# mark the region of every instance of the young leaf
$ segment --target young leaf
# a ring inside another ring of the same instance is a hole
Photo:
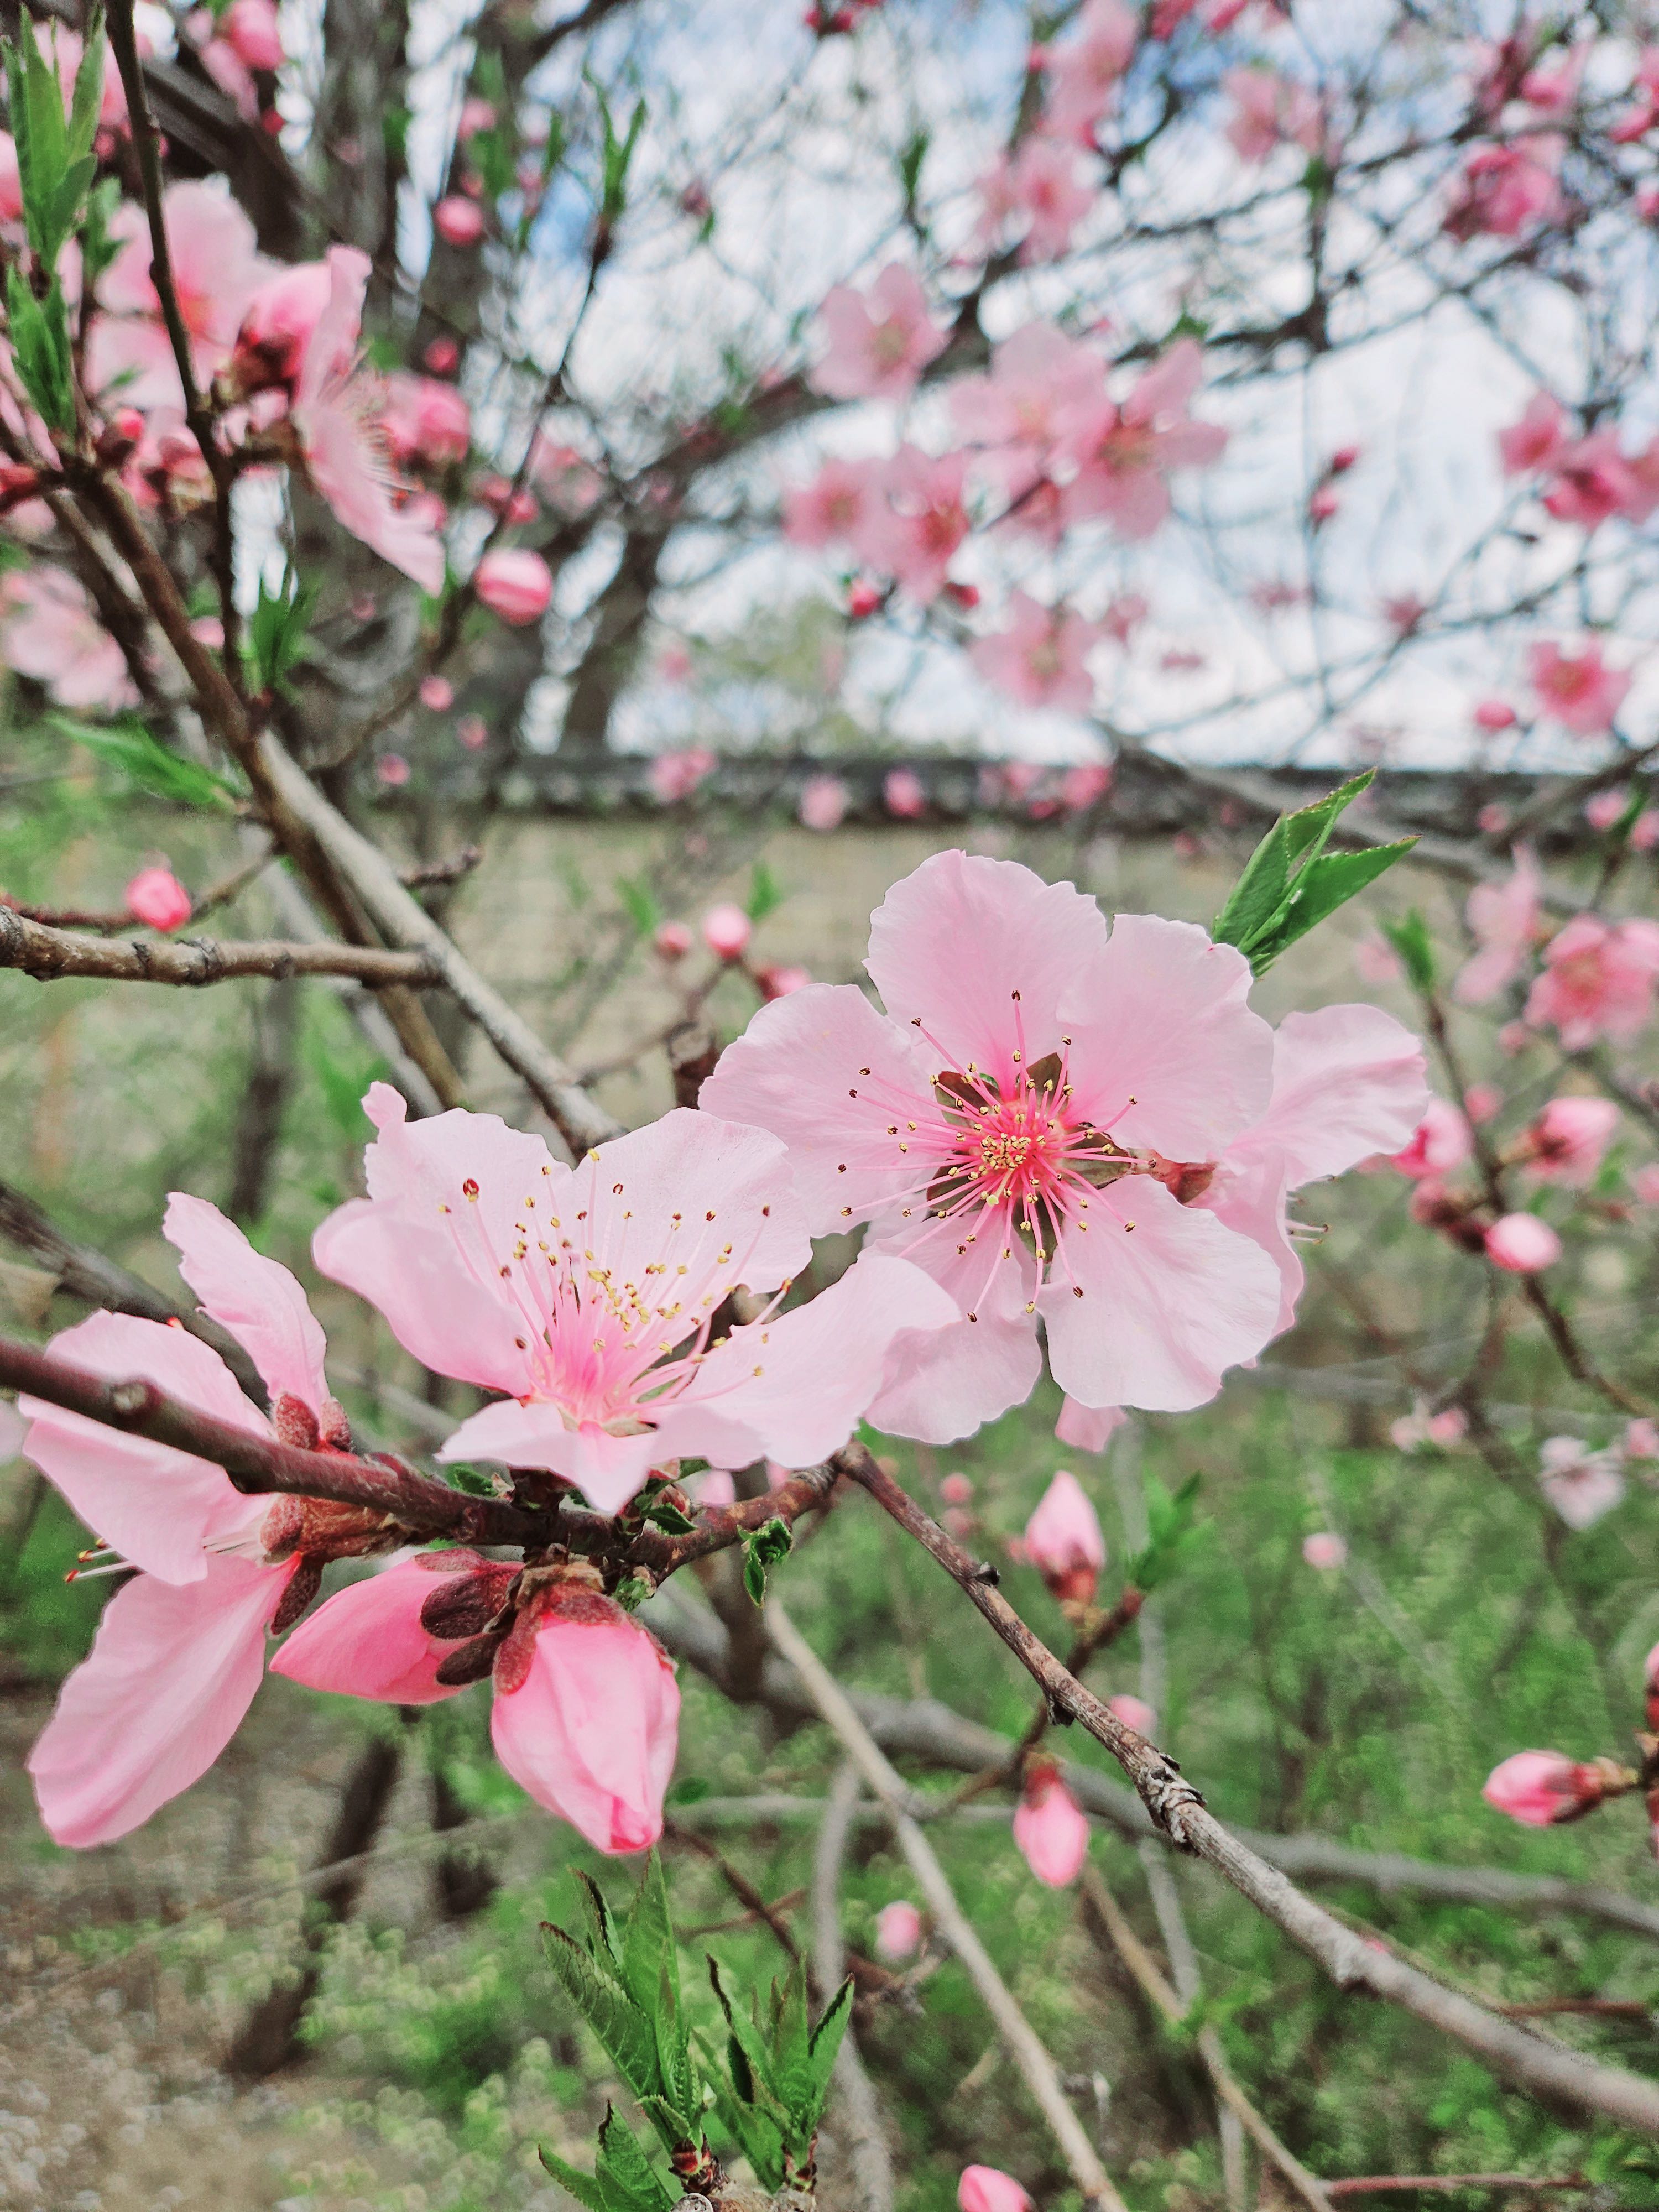
[[[19,378],[39,413],[52,429],[68,434],[75,425],[71,357],[65,307],[60,287],[54,276],[44,300],[36,297],[15,262],[7,268],[7,302],[10,338]]]
[[[270,694],[289,690],[287,678],[291,670],[304,659],[307,650],[307,634],[319,589],[314,582],[301,586],[290,568],[274,594],[260,577],[258,603],[248,623],[248,653],[259,690]]]
[[[617,889],[624,908],[640,937],[648,937],[655,932],[662,918],[658,902],[645,881],[624,877],[617,879]]]
[[[800,2117],[810,2135],[818,2126],[838,2052],[850,2018],[854,1995],[854,1982],[849,1976],[836,1992],[811,2031],[809,2047],[809,2060],[812,2086],[812,2101],[810,2110],[804,2110]]]
[[[787,1523],[775,1516],[744,1539],[743,1546],[743,1574],[746,1591],[757,1607],[764,1604],[768,1568],[788,1554],[793,1547],[793,1534]]]
[[[617,1937],[616,1923],[605,1897],[592,1877],[578,1870],[577,1878],[592,1930],[588,1947],[600,1969],[622,1988],[622,1954]]]
[[[600,2041],[633,2094],[641,2098],[659,2093],[660,2086],[654,2037],[647,2015],[603,1976],[589,1952],[564,1931],[544,1923],[543,1931],[549,1962],[569,1996]]]
[[[1256,975],[1264,972],[1281,951],[1362,890],[1412,848],[1413,838],[1350,854],[1327,855],[1324,849],[1339,815],[1373,781],[1375,771],[1368,769],[1303,809],[1282,817],[1259,843],[1216,921],[1212,933],[1217,941],[1233,945],[1247,956]]]
[[[599,2150],[595,2173],[610,2212],[672,2212],[675,2200],[663,2179],[655,2172],[627,2123],[609,2108],[599,2130]]]
[[[756,863],[751,876],[750,887],[744,910],[751,922],[757,925],[784,902],[786,895],[765,860]]]
[[[623,1957],[623,1980],[634,2002],[647,2015],[656,2008],[665,1975],[670,2002],[677,2014],[680,1999],[676,1948],[665,1877],[659,1856],[653,1850],[648,1854],[639,1891],[629,1913]]]
[[[609,2200],[596,2179],[582,2172],[543,2146],[538,2149],[542,2166],[589,2212],[610,2212]]]
[[[1383,933],[1400,957],[1414,988],[1424,994],[1434,989],[1437,970],[1433,945],[1424,915],[1413,907],[1400,922],[1382,922]]]
[[[47,724],[62,736],[90,749],[117,766],[135,788],[186,805],[231,808],[234,802],[234,787],[213,772],[168,750],[142,724],[125,720],[104,727],[90,726],[58,713],[47,716]],[[354,1105],[354,1129],[361,1121],[361,1112]]]
[[[1348,853],[1322,854],[1302,870],[1292,890],[1285,921],[1273,939],[1271,951],[1255,964],[1258,974],[1277,955],[1373,882],[1412,849],[1417,840],[1410,837],[1388,845]]]

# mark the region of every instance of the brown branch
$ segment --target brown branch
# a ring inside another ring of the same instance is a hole
[[[32,920],[18,909],[0,904],[0,969],[15,969],[39,981],[81,978],[198,988],[250,975],[279,980],[302,975],[337,975],[374,985],[433,986],[441,981],[437,963],[428,954],[337,943],[135,937],[124,941],[81,934]]]
[[[1659,2085],[1546,2043],[1364,1940],[1294,1888],[1283,1875],[1215,1820],[1171,1759],[1123,1724],[1043,1646],[994,1588],[994,1571],[974,1561],[884,1474],[866,1449],[854,1443],[836,1461],[949,1572],[1045,1692],[1053,1706],[1078,1722],[1118,1760],[1137,1788],[1156,1826],[1176,1844],[1200,1856],[1312,1958],[1342,1990],[1364,1990],[1395,2002],[1475,2053],[1494,2071],[1534,2094],[1617,2119],[1643,2135],[1659,2140]]]
[[[1052,2057],[1031,2028],[959,1905],[934,1852],[908,1810],[911,1794],[872,1739],[848,1698],[774,1597],[765,1609],[766,1626],[771,1642],[796,1670],[817,1713],[842,1741],[868,1787],[886,1808],[896,1838],[927,1899],[937,1927],[972,1979],[1064,2155],[1066,2166],[1086,2205],[1106,2208],[1106,2212],[1127,2211],[1064,2093]]]
[[[1244,2093],[1231,2070],[1214,2024],[1207,2023],[1200,2028],[1195,2045],[1218,2100],[1234,2113],[1265,2156],[1313,2212],[1330,2212],[1327,2185],[1297,2160]],[[1092,1863],[1085,1863],[1082,1876],[1082,1893],[1091,1918],[1107,1937],[1154,2008],[1173,2027],[1185,2024],[1188,2009],[1127,1920],[1103,1876]]]
[[[714,1842],[678,1824],[672,1816],[664,1820],[664,1834],[669,1839],[690,1848],[714,1865],[726,1885],[750,1916],[762,1921],[792,1962],[800,1962],[800,1948],[782,1914]]]

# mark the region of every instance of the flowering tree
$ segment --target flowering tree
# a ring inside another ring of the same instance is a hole
[[[1628,2134],[1659,2136],[1659,2088],[1517,2025],[1341,1922],[1291,1885],[1158,1747],[1159,1714],[1084,1680],[1174,1568],[1194,1509],[1159,1492],[1119,1595],[1098,1603],[1106,1544],[1073,1475],[1055,1475],[1022,1540],[1074,1635],[1063,1662],[959,1539],[975,1533],[957,1474],[936,1522],[870,1448],[971,1437],[1047,1377],[1072,1454],[1093,1455],[1134,1413],[1182,1414],[1294,1323],[1305,1286],[1297,1194],[1363,1164],[1410,1182],[1410,1221],[1486,1302],[1473,1361],[1419,1365],[1401,1451],[1474,1451],[1542,1515],[1547,1556],[1659,1457],[1638,1353],[1627,1376],[1586,1340],[1570,1294],[1575,1253],[1654,1201],[1659,1107],[1632,1055],[1653,1014],[1659,925],[1638,910],[1659,839],[1639,734],[1659,447],[1642,399],[1650,373],[1659,65],[1624,18],[1520,19],[1477,42],[1456,11],[1102,1],[1039,23],[1014,12],[819,7],[711,103],[696,26],[609,0],[550,22],[487,12],[438,66],[421,59],[417,24],[330,5],[314,68],[267,0],[43,21],[9,42],[0,182],[8,338],[0,362],[1,651],[15,676],[19,746],[55,758],[67,747],[176,806],[234,817],[244,865],[194,893],[155,856],[133,871],[123,912],[7,894],[0,963],[40,980],[356,985],[356,1017],[392,1078],[362,1101],[374,1132],[350,1197],[317,1224],[311,1256],[471,1408],[425,1467],[378,1449],[332,1394],[300,1281],[200,1196],[175,1193],[164,1230],[200,1311],[178,1314],[104,1267],[94,1312],[44,1348],[0,1344],[26,1451],[98,1540],[82,1563],[122,1581],[28,1762],[43,1820],[60,1844],[91,1847],[133,1831],[207,1771],[238,1729],[269,1665],[307,1686],[408,1709],[488,1680],[501,1766],[601,1856],[649,1850],[664,1834],[680,1697],[670,1579],[724,1553],[754,1607],[801,1523],[849,1490],[957,1584],[1043,1693],[1018,1742],[997,1737],[959,1799],[1001,1789],[1041,1883],[1080,1881],[1144,1993],[1187,2019],[1198,1984],[1171,1941],[1171,1986],[1090,1867],[1090,1784],[1048,1753],[1051,1722],[1073,1723],[1116,1759],[1137,1797],[1119,1817],[1156,1844],[1197,1855],[1345,1988],[1402,2007],[1500,2077]],[[714,906],[705,976],[630,1065],[668,1048],[674,1109],[624,1128],[444,925],[456,834],[511,788],[555,771],[652,805],[664,830],[648,880],[630,886],[634,933],[683,976],[696,940],[659,896],[718,870],[722,781],[758,720],[769,805],[828,836],[852,810],[936,817],[941,800],[920,739],[966,738],[994,714],[1006,744],[984,751],[974,796],[987,813],[1143,828],[1131,778],[1173,803],[1182,834],[1231,858],[1232,833],[1274,823],[1207,929],[1097,902],[1020,864],[952,848],[909,872],[871,921],[874,996],[760,961],[751,933],[767,903]],[[809,2192],[833,2079],[871,2203],[891,2201],[873,2087],[848,2033],[832,1888],[812,2021],[802,1976],[752,2017],[717,1987],[726,2058],[692,2057],[661,1872],[652,1861],[626,1927],[559,1939],[562,1979],[659,2138],[684,2191],[720,2199],[743,2160],[767,2192]],[[1048,2053],[953,1894],[884,1742],[775,1592],[706,1670],[732,1690],[740,1635],[842,1744],[924,1893],[893,1902],[876,1947],[888,1967],[937,1936],[981,1996],[1085,2202],[1122,2202]],[[1396,902],[1361,947],[1411,1023],[1370,1004],[1324,1004],[1272,1024],[1249,1002],[1257,979],[1413,843],[1464,897],[1460,948],[1439,908]],[[1512,1753],[1486,1786],[1493,1807],[1540,1826],[1633,1792],[1659,1808],[1659,1748]],[[1576,1392],[1577,1432],[1517,1444],[1492,1386],[1528,1330]],[[672,2203],[670,2183],[614,2117],[592,2177],[554,2160],[562,2181],[605,2212]],[[1278,2138],[1229,2071],[1212,2028],[1197,2045],[1229,2127],[1316,2209],[1334,2193]],[[263,880],[285,933],[179,933]],[[532,1129],[468,1105],[468,1045],[508,1070]],[[723,1053],[704,1002],[738,975],[762,1002]],[[1018,2212],[1022,2185],[971,2164],[963,2212]],[[1468,771],[1427,801],[1406,771],[1426,760]],[[1310,1533],[1316,1573],[1348,1571],[1334,1528]],[[380,832],[403,819],[426,849],[411,868]]]

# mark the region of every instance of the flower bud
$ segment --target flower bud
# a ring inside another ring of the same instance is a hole
[[[247,69],[274,72],[282,67],[285,58],[276,9],[270,0],[232,0],[220,21],[219,31]]]
[[[920,1945],[922,1933],[921,1916],[915,1905],[900,1899],[885,1905],[878,1916],[875,1946],[878,1957],[889,1963],[897,1963],[913,1955]]]
[[[1096,1510],[1073,1474],[1062,1469],[1055,1474],[1044,1496],[1029,1520],[1024,1533],[1025,1554],[1040,1572],[1051,1592],[1062,1601],[1086,1604],[1092,1601],[1106,1558],[1105,1542]]]
[[[1152,1706],[1133,1693],[1122,1692],[1107,1699],[1108,1709],[1122,1724],[1141,1736],[1150,1738],[1157,1729],[1157,1716]]]
[[[141,870],[128,884],[125,895],[128,911],[139,921],[158,931],[172,932],[189,921],[192,909],[189,893],[167,867],[159,866]]]
[[[1528,1170],[1536,1179],[1582,1187],[1595,1175],[1619,1122],[1619,1108],[1612,1100],[1601,1097],[1565,1096],[1549,1101],[1536,1117],[1525,1137]]]
[[[811,983],[812,979],[810,970],[798,965],[771,964],[757,969],[754,978],[760,988],[763,999],[768,1003],[790,994]]]
[[[847,608],[848,617],[855,621],[866,619],[876,612],[881,605],[883,594],[878,586],[866,579],[855,580],[848,589]]]
[[[694,941],[693,934],[687,923],[676,920],[663,922],[654,933],[653,945],[658,956],[666,961],[677,962],[690,951]]]
[[[1013,1838],[1033,1874],[1048,1887],[1065,1887],[1075,1879],[1086,1856],[1090,1837],[1089,1822],[1051,1761],[1034,1760],[1028,1765],[1023,1796],[1013,1818]]]
[[[1581,1765],[1556,1750],[1518,1752],[1499,1764],[1489,1776],[1481,1794],[1491,1805],[1521,1824],[1540,1827],[1578,1819],[1601,1803],[1618,1778],[1619,1771],[1610,1761]]]
[[[751,925],[748,916],[738,906],[726,902],[713,908],[702,918],[702,933],[708,948],[723,961],[732,962],[741,957],[750,940]]]
[[[969,1477],[960,1472],[952,1472],[945,1476],[940,1484],[940,1495],[945,1504],[954,1505],[964,1505],[972,1499],[974,1486]]]
[[[965,2167],[958,2184],[957,2202],[961,2212],[1031,2212],[1031,2200],[1022,2186],[1007,2172],[987,2166],[975,2165]]]
[[[546,563],[535,551],[521,549],[501,549],[486,553],[478,563],[472,580],[474,592],[481,603],[504,622],[514,626],[526,626],[541,618],[551,598],[552,579]]]
[[[1304,1539],[1301,1548],[1304,1562],[1317,1570],[1328,1571],[1340,1569],[1346,1563],[1347,1547],[1344,1540],[1334,1532],[1320,1531],[1310,1534]]]
[[[1562,1245],[1554,1230],[1534,1214],[1516,1212],[1504,1216],[1486,1231],[1484,1241],[1486,1255],[1494,1265],[1508,1272],[1526,1274],[1536,1273],[1555,1263],[1561,1257]]]
[[[433,210],[433,224],[441,240],[458,249],[476,246],[485,234],[485,216],[472,200],[462,195],[449,195],[440,200]]]
[[[428,674],[422,679],[419,688],[420,704],[428,711],[440,714],[447,712],[453,703],[454,696],[453,684],[441,675]]]
[[[798,817],[804,827],[820,833],[828,833],[838,828],[847,811],[850,794],[843,781],[833,775],[818,775],[809,779],[803,787],[798,808]]]

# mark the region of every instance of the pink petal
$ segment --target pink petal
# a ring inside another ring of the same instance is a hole
[[[1088,1231],[1066,1231],[1053,1277],[1037,1297],[1048,1331],[1051,1370],[1062,1389],[1086,1404],[1182,1412],[1207,1401],[1217,1392],[1226,1368],[1255,1358],[1276,1329],[1280,1302],[1279,1274],[1267,1254],[1201,1211],[1182,1206],[1152,1177],[1132,1176],[1103,1191],[1091,1205]]]
[[[999,1267],[988,1279],[984,1258],[976,1253],[960,1257],[952,1244],[942,1256],[927,1251],[927,1270],[954,1298],[959,1310],[976,1314],[919,1338],[902,1337],[895,1344],[883,1390],[868,1408],[871,1425],[884,1431],[940,1444],[963,1437],[1029,1396],[1041,1373],[1042,1358],[1034,1316],[1026,1309],[1034,1291],[1036,1266],[1022,1247],[1014,1263]]]
[[[125,1836],[200,1778],[230,1741],[260,1686],[267,1628],[294,1567],[267,1568],[227,1557],[207,1559],[204,1579],[180,1589],[143,1574],[118,1592],[105,1612],[90,1656],[66,1679],[54,1714],[27,1761],[45,1824],[58,1844],[81,1849]]]
[[[1112,1435],[1127,1421],[1127,1416],[1120,1407],[1086,1407],[1068,1396],[1065,1398],[1055,1426],[1056,1439],[1075,1449],[1097,1453],[1104,1452]]]
[[[553,1617],[545,1622],[536,1638],[529,1677],[517,1690],[495,1698],[491,1720],[492,1740],[503,1767],[534,1799],[567,1820],[601,1852],[620,1855],[648,1848],[661,1834],[663,1800],[676,1757],[679,1695],[672,1670],[651,1638],[631,1623],[581,1625]]]
[[[1016,1072],[1013,1054],[1024,1034],[1024,1064],[1058,1048],[1060,1032],[1059,1006],[1078,969],[1100,956],[1106,944],[1106,925],[1096,903],[1067,884],[1051,885],[1020,865],[949,851],[934,854],[892,889],[872,916],[867,968],[891,1017],[899,1023],[921,1022],[928,1047],[959,1070],[973,1062],[1006,1083]]]
[[[921,1348],[927,1336],[958,1321],[957,1302],[920,1269],[904,1260],[866,1253],[838,1281],[809,1303],[765,1322],[734,1330],[726,1346],[710,1353],[687,1390],[663,1416],[661,1437],[678,1456],[701,1455],[732,1468],[767,1456],[790,1467],[811,1467],[841,1448],[881,1390],[890,1356],[901,1340],[907,1359]]]
[[[886,1128],[897,1117],[935,1121],[928,1048],[910,1032],[878,1015],[856,986],[811,985],[759,1009],[744,1036],[727,1047],[701,1093],[702,1110],[771,1131],[787,1146],[797,1190],[812,1235],[822,1236],[868,1217],[915,1180],[903,1163],[896,1164]]]
[[[204,1546],[234,1540],[261,1521],[270,1501],[240,1496],[221,1468],[206,1461],[24,1396],[19,1409],[31,1419],[27,1453],[89,1528],[133,1565],[169,1583],[198,1583],[209,1570]],[[270,1433],[263,1416],[249,1403],[217,1353],[184,1330],[135,1317],[98,1312],[52,1340],[47,1349],[72,1365],[112,1380],[145,1378],[195,1408],[260,1437]]]
[[[249,1353],[274,1399],[286,1392],[318,1412],[327,1390],[323,1371],[326,1342],[297,1280],[285,1267],[256,1252],[240,1230],[206,1201],[177,1191],[169,1194],[163,1232],[181,1255],[179,1271],[208,1315],[232,1334]]]
[[[639,1488],[653,1465],[673,1454],[653,1429],[636,1436],[616,1437],[592,1420],[573,1428],[554,1402],[532,1399],[522,1404],[510,1400],[488,1407],[462,1423],[436,1455],[443,1462],[489,1461],[508,1467],[544,1469],[579,1486],[597,1512],[617,1513]]]
[[[340,1590],[299,1625],[271,1661],[271,1670],[312,1688],[386,1702],[416,1705],[433,1703],[459,1693],[459,1688],[437,1683],[434,1669],[456,1643],[432,1638],[419,1623],[422,1607],[442,1581],[417,1558],[390,1566]]]
[[[1286,1206],[1289,1189],[1282,1158],[1273,1146],[1250,1150],[1251,1136],[1229,1150],[1207,1190],[1191,1202],[1194,1209],[1208,1212],[1229,1230],[1250,1239],[1273,1259],[1280,1277],[1280,1304],[1275,1335],[1291,1326],[1305,1279],[1304,1265],[1288,1232]]]
[[[1373,1153],[1393,1154],[1408,1143],[1429,1103],[1421,1042],[1394,1018],[1373,1006],[1349,1005],[1289,1014],[1279,1026],[1274,1042],[1273,1095],[1267,1113],[1243,1141],[1252,1148],[1272,1143],[1282,1154],[1289,1188],[1344,1172]]]
[[[1150,1147],[1176,1161],[1211,1160],[1267,1109],[1273,1084],[1273,1031],[1245,1003],[1252,978],[1248,961],[1231,946],[1214,944],[1199,926],[1149,916],[1119,915],[1108,943],[1076,972],[1059,1003],[1064,1030],[1072,1036],[1068,1073],[1080,1109],[1129,1148]]]
[[[356,406],[336,403],[325,396],[293,409],[294,420],[302,436],[307,471],[319,495],[344,528],[434,597],[442,591],[446,571],[445,552],[424,508],[399,508],[392,501],[385,454]],[[310,351],[315,353],[319,341],[314,336]]]
[[[368,283],[372,267],[370,257],[359,247],[332,246],[325,256],[330,281],[328,301],[313,325],[301,363],[295,394],[295,407],[307,407],[319,397],[326,383],[343,373],[356,353]]]

